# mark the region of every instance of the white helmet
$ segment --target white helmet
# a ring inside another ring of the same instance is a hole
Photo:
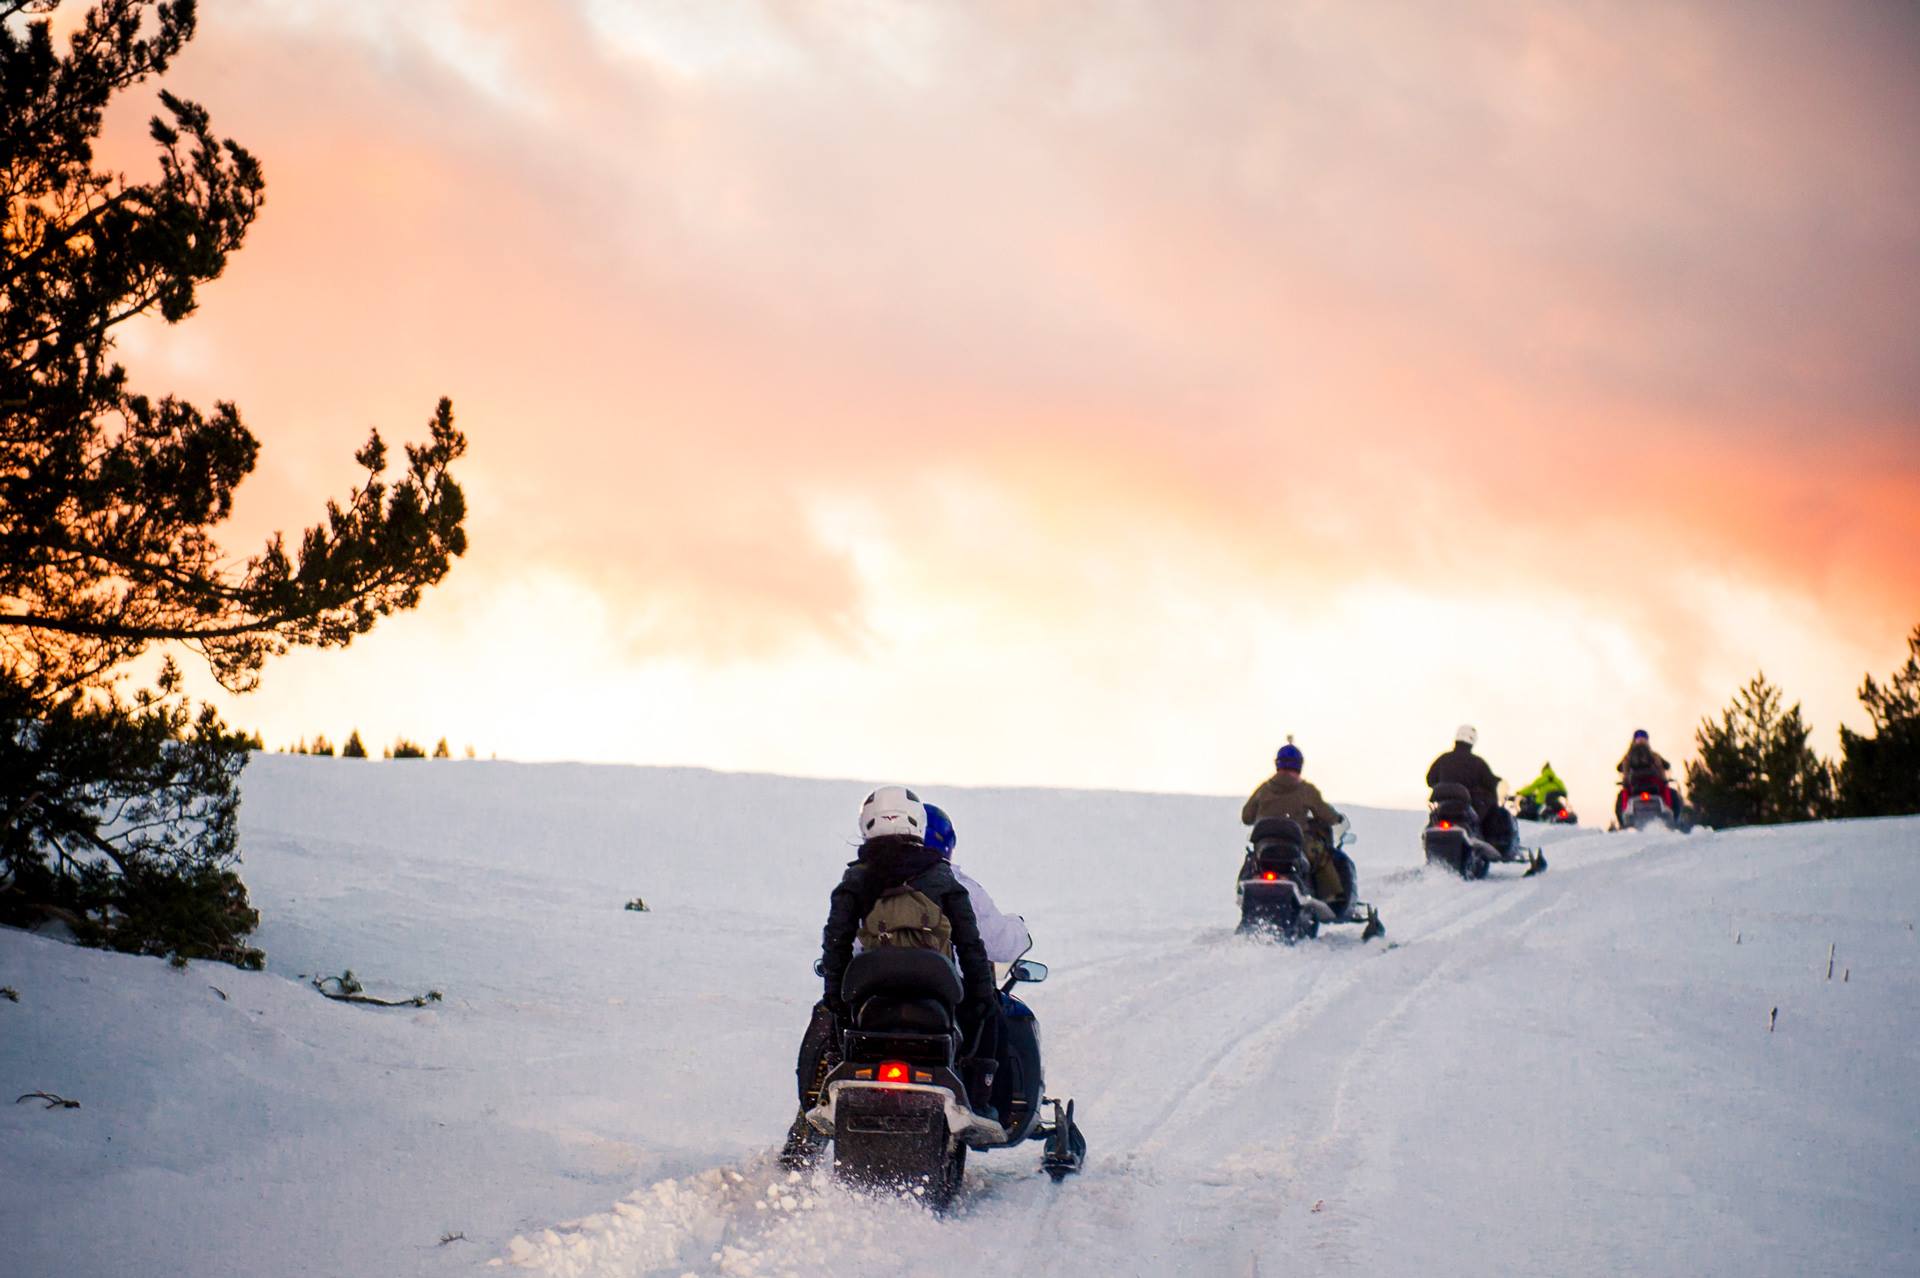
[[[1477,744],[1477,732],[1474,726],[1470,724],[1461,724],[1456,730],[1454,741],[1463,743],[1471,747]]]
[[[911,789],[896,785],[879,786],[867,796],[860,809],[858,820],[860,838],[864,841],[888,835],[903,836],[918,842],[924,841],[927,819],[925,806]]]

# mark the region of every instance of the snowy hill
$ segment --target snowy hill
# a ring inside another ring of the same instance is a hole
[[[946,1220],[778,1174],[768,1159],[793,1111],[792,1051],[817,988],[809,967],[863,785],[673,770],[257,757],[245,774],[244,875],[262,912],[266,973],[138,960],[0,930],[0,1080],[7,1098],[44,1089],[82,1106],[0,1105],[0,1252],[8,1275],[268,1275],[774,1273],[1856,1274],[1920,1273],[1920,819],[1685,836],[1552,831],[1548,875],[1468,884],[1419,868],[1416,813],[1355,812],[1363,894],[1380,905],[1391,945],[1334,935],[1290,950],[1233,938],[1238,800],[1031,790],[935,790],[961,831],[958,861],[1029,922],[1053,979],[1026,992],[1042,1023],[1050,1091],[1077,1097],[1092,1153],[1085,1175],[1054,1187],[1031,1147],[973,1159],[963,1207]],[[300,978],[352,969],[375,995],[445,994],[425,1009],[382,1010],[324,1001]]]

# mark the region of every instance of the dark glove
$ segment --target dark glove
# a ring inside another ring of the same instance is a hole
[[[969,998],[962,1003],[959,1010],[962,1023],[969,1026],[979,1026],[998,1011],[998,1001],[996,996],[989,996],[983,997],[977,996]]]

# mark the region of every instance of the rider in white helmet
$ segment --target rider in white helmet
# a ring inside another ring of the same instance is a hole
[[[854,952],[859,928],[883,893],[902,885],[917,890],[932,900],[950,924],[952,946],[965,993],[959,1012],[959,1025],[971,1051],[970,1103],[976,1114],[995,1122],[999,1116],[990,1102],[994,1060],[999,1052],[1000,1007],[992,967],[967,887],[958,880],[941,849],[927,844],[928,812],[916,792],[904,786],[887,785],[875,788],[862,803],[857,820],[861,846],[831,895],[819,969],[824,982],[823,994],[802,1043],[797,1070],[801,1107],[782,1155],[790,1164],[805,1160],[816,1143],[805,1120],[805,1111],[815,1100],[829,1050],[847,1023],[850,1011],[841,997],[841,982]]]
[[[1515,828],[1499,800],[1500,779],[1474,751],[1478,731],[1470,724],[1461,724],[1456,730],[1453,749],[1434,760],[1425,776],[1429,787],[1444,783],[1459,784],[1467,789],[1480,822],[1483,835],[1497,846],[1505,846]]]

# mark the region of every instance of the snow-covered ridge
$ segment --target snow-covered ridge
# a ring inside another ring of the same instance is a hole
[[[1085,1174],[1057,1188],[1035,1173],[1037,1150],[987,1154],[970,1165],[967,1205],[946,1221],[775,1172],[767,1160],[792,1112],[792,1051],[816,988],[808,964],[864,785],[674,770],[258,756],[244,777],[243,874],[262,912],[266,973],[133,959],[0,930],[0,1072],[1,1101],[40,1089],[79,1101],[78,1110],[0,1103],[0,1253],[17,1275],[545,1273],[1422,1273],[1920,1273],[1920,819],[1838,823],[1686,837],[1555,830],[1548,875],[1468,884],[1420,869],[1417,813],[1355,811],[1363,894],[1381,906],[1391,946],[1338,935],[1291,950],[1232,938],[1239,798],[931,788],[960,826],[959,860],[1029,922],[1054,977],[1028,994],[1042,1022],[1051,1089],[1076,1096],[1093,1152]],[[445,993],[431,1008],[384,1011],[323,1001],[301,978],[351,969],[377,994]]]

